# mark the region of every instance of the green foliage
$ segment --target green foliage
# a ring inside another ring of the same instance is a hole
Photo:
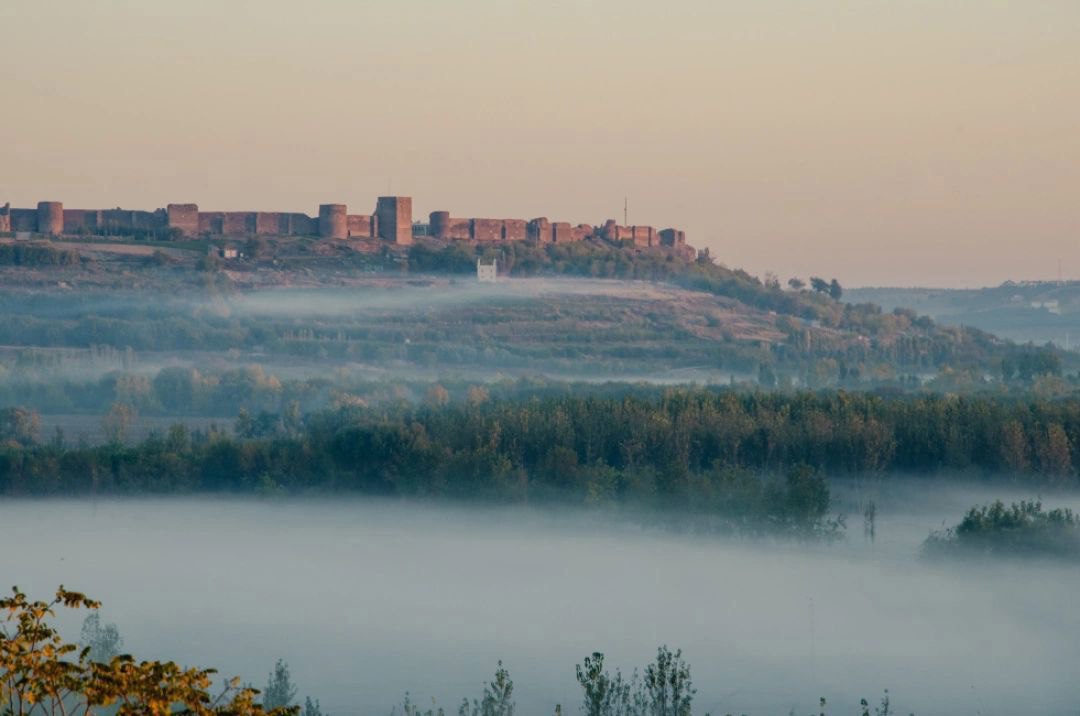
[[[89,649],[88,657],[91,662],[108,663],[114,658],[120,655],[123,647],[123,640],[120,636],[117,626],[111,623],[106,624],[100,623],[100,612],[94,611],[85,618],[81,629],[80,642],[84,647]]]
[[[466,698],[458,708],[458,716],[513,716],[515,705],[512,699],[513,684],[508,672],[499,661],[494,679],[485,686],[483,694],[479,700],[475,699],[470,703]]]
[[[972,508],[956,526],[931,534],[923,546],[923,554],[931,558],[965,556],[1045,557],[1080,561],[1080,519],[1069,509],[1044,510],[1041,502],[1022,501],[1007,506],[999,500],[990,505]]]
[[[170,661],[137,661],[126,655],[113,656],[107,663],[91,659],[93,646],[82,647],[64,641],[51,623],[57,607],[96,610],[100,604],[80,593],[66,590],[61,586],[51,601],[31,600],[15,586],[10,597],[0,599],[0,703],[10,716],[42,716],[60,714],[68,716],[91,716],[102,713],[114,713],[125,716],[297,716],[298,709],[267,710],[254,701],[257,691],[240,687],[237,679],[229,680],[217,696],[210,693],[215,670],[184,668]],[[101,635],[99,622],[89,630]]]
[[[60,249],[50,246],[48,242],[16,243],[0,243],[0,266],[6,265],[32,267],[46,267],[79,265],[81,261],[80,254],[76,251],[68,249]]]
[[[263,692],[262,704],[268,710],[292,706],[297,690],[292,682],[288,666],[282,659],[278,659],[273,670],[269,675],[267,685]]]
[[[36,411],[18,407],[0,409],[0,441],[13,441],[25,445],[31,444],[37,440],[40,432],[40,417]]]

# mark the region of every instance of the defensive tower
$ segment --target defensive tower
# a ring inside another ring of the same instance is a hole
[[[318,230],[320,238],[341,239],[349,238],[347,206],[343,204],[321,204],[319,208]]]
[[[398,244],[412,244],[412,198],[401,196],[378,196],[375,215],[377,216],[379,238]]]
[[[55,236],[62,235],[64,228],[64,218],[63,205],[61,202],[49,201],[38,202],[37,209],[37,227],[38,233]]]

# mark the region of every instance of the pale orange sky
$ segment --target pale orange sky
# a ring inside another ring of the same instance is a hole
[[[3,0],[0,4],[0,137],[0,201],[23,207],[53,198],[72,208],[152,208],[192,200],[205,209],[315,210],[319,203],[344,201],[356,212],[370,211],[378,193],[412,194],[417,215],[444,208],[459,216],[534,217],[593,223],[621,215],[624,194],[630,196],[631,222],[685,227],[689,242],[754,273],[837,276],[845,285],[982,285],[1013,278],[1055,277],[1060,258],[1066,277],[1080,278],[1080,0],[382,0]]]

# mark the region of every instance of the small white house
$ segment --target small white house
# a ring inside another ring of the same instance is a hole
[[[484,265],[479,257],[477,260],[477,278],[479,282],[497,282],[497,259],[493,259],[492,265]]]

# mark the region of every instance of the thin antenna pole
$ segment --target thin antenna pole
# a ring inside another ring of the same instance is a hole
[[[628,197],[624,194],[624,226],[629,226],[628,215]]]
[[[814,604],[813,597],[809,596],[809,603],[810,631],[810,656],[811,678],[812,686],[816,689],[816,656],[815,633],[815,623]]]

